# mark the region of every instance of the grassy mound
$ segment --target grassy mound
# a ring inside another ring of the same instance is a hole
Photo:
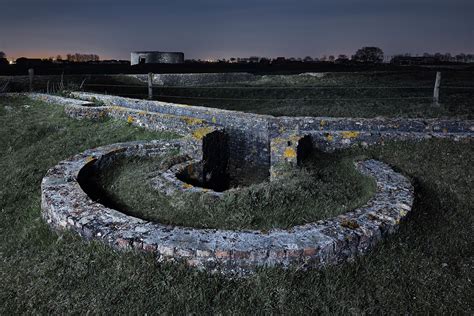
[[[160,162],[158,158],[126,158],[119,160],[98,175],[97,180],[109,201],[113,201],[115,207],[128,214],[149,220],[169,224],[205,228],[238,229],[259,229],[286,228],[335,216],[362,205],[369,199],[375,190],[375,183],[369,178],[362,175],[355,170],[351,159],[346,159],[332,155],[318,154],[306,163],[303,170],[298,171],[284,179],[274,182],[265,182],[226,192],[221,200],[210,196],[203,196],[197,193],[176,193],[173,197],[169,197],[153,189],[150,184],[150,174],[157,170]]]
[[[177,265],[162,265],[149,255],[118,252],[98,242],[87,242],[70,233],[56,235],[40,218],[40,182],[47,169],[64,159],[85,149],[116,142],[164,137],[112,121],[97,123],[68,119],[60,108],[24,99],[8,99],[0,96],[0,315],[85,313],[102,314],[143,314],[147,313],[190,314],[413,314],[474,314],[472,278],[474,221],[473,169],[474,145],[437,140],[418,143],[396,143],[363,151],[347,152],[348,157],[363,154],[386,162],[416,180],[416,201],[414,210],[397,234],[382,243],[368,255],[350,263],[317,271],[267,269],[243,280],[228,280],[216,275],[211,276]]]

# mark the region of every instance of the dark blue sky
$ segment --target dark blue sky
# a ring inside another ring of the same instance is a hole
[[[388,54],[433,52],[474,53],[474,0],[330,0],[326,1],[292,0],[242,0],[238,1],[214,0],[195,1],[119,0],[0,0],[0,48],[10,56],[38,56],[43,57],[71,52],[96,53],[105,58],[129,59],[130,50],[145,50],[183,51],[186,58],[199,58],[245,56],[320,56],[324,54],[351,54],[360,46],[379,46]]]

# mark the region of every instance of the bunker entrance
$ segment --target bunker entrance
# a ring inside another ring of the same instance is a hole
[[[182,181],[193,186],[210,189],[217,192],[222,192],[230,188],[230,176],[226,173],[218,173],[220,172],[213,173],[213,170],[207,170],[205,173],[204,163],[201,162],[197,163],[191,164],[176,174],[177,178]]]
[[[191,163],[176,173],[176,178],[183,182],[193,186],[209,189],[218,192],[222,192],[235,187],[242,187],[261,182],[268,178],[268,169],[249,165],[243,162],[240,164],[229,164],[229,153],[228,136],[224,133],[217,131],[206,135],[203,140],[203,159],[199,162]]]
[[[313,146],[312,140],[310,135],[306,135],[298,141],[297,150],[297,165],[300,166],[305,162],[306,162],[313,152],[314,151]]]

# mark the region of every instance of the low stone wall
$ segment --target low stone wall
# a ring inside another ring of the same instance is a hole
[[[156,101],[140,100],[114,96],[77,92],[73,92],[72,96],[79,99],[90,101],[99,101],[107,106],[116,107],[163,114],[203,121],[208,126],[215,126],[222,127],[229,136],[229,166],[232,173],[239,174],[243,168],[250,168],[256,166],[268,170],[270,165],[269,134],[269,124],[274,117],[240,112],[215,109]]]
[[[295,227],[289,230],[275,229],[268,232],[260,231],[236,231],[209,229],[198,229],[165,225],[150,222],[129,216],[95,202],[85,193],[82,187],[89,171],[114,162],[115,156],[150,156],[163,155],[172,150],[178,150],[180,155],[187,154],[182,140],[174,141],[134,142],[110,145],[86,151],[60,163],[48,171],[41,184],[42,200],[42,215],[48,224],[56,228],[73,230],[85,238],[99,240],[120,249],[134,249],[151,252],[161,261],[183,261],[191,266],[210,271],[217,271],[232,275],[242,275],[253,271],[259,267],[270,267],[277,266],[285,268],[296,265],[305,268],[315,268],[352,259],[356,256],[365,253],[386,235],[394,232],[402,219],[406,217],[413,204],[413,188],[408,179],[392,170],[389,166],[377,161],[369,160],[355,163],[355,167],[363,174],[374,178],[377,185],[376,193],[370,201],[362,207],[335,218]]]
[[[383,163],[371,160],[355,163],[358,171],[375,179],[378,188],[372,199],[362,207],[335,218],[284,230],[276,229],[269,232],[212,230],[167,226],[131,217],[94,202],[81,188],[81,179],[87,179],[88,172],[113,162],[117,155],[159,155],[173,149],[179,152],[175,157],[163,164],[163,168],[151,181],[155,188],[167,194],[178,194],[189,191],[220,197],[221,193],[191,185],[180,180],[176,174],[193,164],[202,168],[202,175],[207,170],[223,174],[227,169],[237,174],[246,168],[258,166],[271,172],[271,180],[283,176],[288,167],[296,167],[313,148],[326,151],[353,146],[367,146],[391,140],[421,140],[434,137],[471,141],[474,132],[473,121],[406,119],[376,119],[276,117],[176,104],[78,92],[72,94],[76,99],[38,94],[28,94],[32,98],[63,105],[67,114],[78,119],[99,119],[110,117],[150,129],[172,131],[184,136],[181,140],[162,142],[116,144],[89,150],[59,164],[48,172],[42,183],[42,202],[43,216],[50,225],[60,229],[72,229],[85,238],[99,239],[120,249],[136,249],[153,252],[160,261],[179,260],[201,269],[235,275],[247,274],[259,267],[275,266],[286,267],[297,265],[306,268],[315,268],[348,260],[366,252],[387,234],[394,232],[413,206],[413,188],[408,180]]]
[[[277,176],[279,172],[274,172],[281,165],[296,165],[298,158],[298,149],[299,141],[305,137],[309,137],[314,148],[324,151],[328,151],[355,146],[366,146],[383,143],[389,140],[412,140],[416,141],[431,138],[447,138],[455,140],[466,139],[471,140],[474,134],[474,121],[464,121],[441,119],[355,118],[301,117],[277,117],[202,107],[156,101],[141,100],[112,96],[78,92],[72,92],[73,97],[85,100],[98,100],[109,106],[119,106],[125,108],[202,120],[208,124],[222,127],[229,138],[229,168],[232,173],[239,174],[243,169],[258,168],[262,170],[271,170],[272,176]]]
[[[117,106],[97,106],[98,100],[92,98],[87,101],[43,94],[26,94],[33,99],[61,105],[64,106],[65,112],[68,116],[77,119],[85,119],[100,120],[109,117],[116,119],[125,121],[132,125],[143,127],[151,130],[172,132],[178,135],[183,136],[186,141],[184,143],[187,148],[187,152],[194,158],[199,160],[203,158],[203,142],[210,141],[205,138],[215,132],[222,132],[223,128],[215,124],[211,124],[203,120],[185,116],[179,116]]]

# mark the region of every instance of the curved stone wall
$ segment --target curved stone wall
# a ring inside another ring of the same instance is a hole
[[[181,141],[156,141],[152,142],[134,142],[110,145],[86,151],[60,163],[48,171],[41,184],[43,218],[52,226],[58,229],[69,229],[75,231],[85,238],[96,239],[121,249],[134,249],[153,252],[159,261],[181,260],[192,266],[211,271],[217,271],[233,275],[243,275],[261,267],[277,266],[285,268],[296,265],[305,268],[315,268],[352,259],[359,254],[364,254],[387,234],[394,232],[403,218],[407,216],[413,205],[413,188],[408,179],[394,171],[386,164],[373,160],[357,162],[354,166],[363,174],[374,178],[377,185],[376,193],[370,201],[362,207],[335,218],[295,227],[289,230],[275,229],[268,232],[260,231],[236,231],[169,226],[150,222],[129,216],[95,202],[82,189],[81,178],[87,177],[90,170],[112,163],[117,156],[129,156],[133,155],[148,156],[163,154],[173,149],[185,154],[186,150]]]
[[[374,178],[377,184],[377,193],[365,206],[332,219],[296,227],[290,230],[251,231],[200,230],[191,228],[166,226],[131,217],[93,202],[81,188],[78,182],[79,173],[120,153],[147,155],[156,154],[172,145],[179,149],[181,156],[187,156],[170,164],[154,182],[156,189],[175,193],[190,190],[208,195],[208,190],[188,186],[176,177],[176,171],[191,162],[223,160],[213,155],[225,153],[225,164],[217,167],[238,174],[247,168],[257,167],[267,171],[272,179],[280,177],[288,167],[297,166],[300,160],[313,148],[326,151],[353,146],[366,146],[383,143],[388,140],[421,140],[433,137],[472,141],[474,121],[464,121],[428,119],[383,119],[304,117],[276,117],[193,106],[78,92],[73,92],[73,99],[37,94],[27,94],[32,98],[63,105],[68,116],[80,119],[88,118],[99,119],[108,116],[150,129],[173,131],[185,137],[178,141],[167,142],[115,144],[88,151],[60,164],[49,171],[42,184],[42,200],[43,216],[53,227],[73,229],[86,238],[96,238],[119,248],[134,248],[154,252],[159,260],[181,260],[199,268],[233,274],[244,274],[261,266],[281,266],[300,265],[306,267],[318,267],[351,259],[358,254],[364,253],[385,235],[394,231],[413,206],[413,188],[408,180],[383,163],[371,160],[355,164],[359,171]]]

